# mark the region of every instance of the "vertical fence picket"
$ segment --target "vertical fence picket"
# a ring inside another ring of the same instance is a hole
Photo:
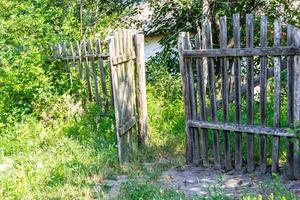
[[[181,73],[183,89],[184,100],[185,108],[185,114],[186,122],[189,120],[191,115],[190,110],[190,98],[189,100],[190,95],[188,78],[188,74],[186,64],[186,58],[183,57],[182,52],[187,49],[187,46],[185,38],[187,33],[185,32],[181,32],[179,36],[178,46],[179,50],[180,69]],[[186,123],[185,129],[186,135],[186,161],[188,164],[193,162],[192,143],[191,132],[189,127]]]
[[[198,87],[200,110],[200,120],[205,121],[206,121],[206,99],[204,81],[203,63],[203,59],[197,58],[196,61],[197,79]],[[204,167],[208,167],[209,163],[208,158],[208,130],[206,129],[201,129],[202,134],[201,135],[201,153],[202,163]],[[201,49],[201,32],[199,31],[196,36],[195,39],[195,48],[197,49]]]
[[[63,42],[61,46],[62,48],[62,52],[63,60],[64,58],[66,62],[65,67],[65,68],[68,74],[70,83],[72,86],[72,77],[71,68],[69,64],[69,58],[68,53],[65,42]]]
[[[78,59],[78,72],[81,79],[85,78],[83,77],[82,62],[81,50],[79,42],[77,40],[75,48],[76,50],[76,56]]]
[[[96,102],[99,112],[103,111],[102,110],[101,100],[100,97],[98,83],[97,71],[96,70],[94,54],[92,43],[92,42],[90,39],[88,42],[88,56],[90,59],[92,70],[92,74],[94,83],[95,93]]]
[[[261,57],[260,60],[260,123],[262,127],[266,127],[266,111],[267,101],[266,97],[267,81],[266,77],[267,75],[267,57]],[[266,139],[267,139],[265,135],[260,135],[260,149],[259,147],[260,154],[259,159],[260,157],[260,169],[262,173],[266,173],[267,163],[266,143]],[[262,16],[261,19],[260,40],[260,47],[266,47],[267,45],[267,18],[264,16]]]
[[[81,43],[82,56],[85,67],[85,76],[87,84],[88,90],[89,100],[91,101],[93,100],[92,89],[90,79],[90,73],[88,61],[88,56],[86,50],[86,45],[85,40],[82,40]]]
[[[136,91],[137,106],[138,110],[137,111],[138,115],[139,143],[141,145],[148,145],[148,127],[147,123],[148,119],[147,115],[148,111],[147,110],[146,89],[145,85],[146,85],[145,69],[144,50],[144,35],[140,34],[135,34],[134,37],[134,43],[136,55]]]
[[[300,130],[300,81],[300,55],[296,55],[294,58],[294,122],[295,134],[299,134]],[[294,172],[295,178],[299,179],[300,177],[300,169],[299,142],[299,138],[296,138],[295,143],[294,152],[295,150],[294,157]],[[294,44],[296,48],[300,48],[300,29],[296,28],[295,27],[293,37],[294,35]]]
[[[235,96],[235,114],[236,122],[238,125],[241,121],[241,60],[239,57],[235,57],[237,58],[234,58],[234,76]],[[236,132],[235,135],[235,170],[240,171],[242,168],[242,133],[240,132]],[[233,17],[233,21],[234,29],[233,27],[234,43],[234,48],[240,48],[240,15],[238,14],[234,14]]]
[[[228,73],[227,58],[225,57],[220,59],[221,64],[222,84],[222,94],[223,114],[224,122],[228,122],[229,107],[228,104]],[[230,170],[232,169],[231,158],[230,145],[229,132],[227,131],[222,131],[224,132],[224,136],[225,156],[225,168],[226,170]],[[220,48],[224,48],[223,49],[227,48],[227,22],[226,17],[221,17],[220,20]]]
[[[281,58],[279,55],[278,57],[274,57],[274,77],[275,81],[274,92],[275,92],[274,97],[274,127],[279,129],[280,125],[280,103],[281,78],[281,74],[280,76],[281,70]],[[272,149],[272,165],[271,169],[273,173],[278,171],[279,151],[279,144],[280,138],[277,136],[273,136]],[[280,21],[275,21],[274,24],[274,47],[280,47],[281,37],[281,25]]]
[[[214,63],[212,58],[208,58],[207,60],[208,66],[208,76],[209,94],[211,106],[211,116],[212,122],[217,122],[216,107],[217,109],[216,104],[215,83],[215,76]],[[219,135],[219,131],[217,130],[213,130],[213,137],[214,157],[214,162],[216,170],[221,168],[220,156]],[[208,21],[204,24],[205,38],[205,48],[207,49],[211,49],[213,48],[212,43],[212,38],[211,25]]]
[[[293,112],[294,104],[294,74],[293,76],[294,70],[294,56],[288,56],[288,67],[287,65],[288,71],[287,80],[288,92],[288,96],[287,94],[288,99],[287,106],[288,106],[287,110],[288,114],[288,126],[292,128],[293,120],[294,122],[293,117],[294,110]],[[293,178],[294,176],[293,170],[294,162],[294,143],[290,140],[293,138],[287,138],[287,157],[286,174],[288,178]],[[289,46],[293,45],[293,37],[294,27],[290,25],[288,25],[287,30],[287,34],[288,44]]]
[[[252,125],[253,123],[253,118],[254,98],[254,87],[253,80],[254,72],[253,68],[254,66],[253,61],[253,57],[247,57],[247,109],[247,121],[248,125]],[[249,172],[253,172],[254,170],[254,134],[252,133],[247,133],[247,171]],[[254,30],[253,15],[251,14],[247,14],[246,17],[246,47],[251,48],[253,48],[254,38]]]
[[[188,76],[189,87],[190,95],[191,115],[191,119],[195,120],[197,116],[196,107],[195,91],[194,82],[194,77],[192,63],[192,59],[188,59],[186,64]],[[197,128],[191,128],[192,140],[192,147],[193,159],[193,163],[199,163],[200,159],[199,144],[199,129]],[[191,50],[191,43],[189,35],[189,33],[187,33],[185,39],[185,44],[187,44],[187,50]]]
[[[108,110],[108,105],[109,107],[108,101],[108,97],[106,83],[106,74],[104,69],[104,65],[102,56],[102,52],[100,39],[97,38],[96,41],[96,52],[98,55],[98,65],[100,77],[102,91],[103,93],[103,98],[102,98],[104,102],[103,101],[104,109],[105,114]],[[111,102],[113,102],[112,100]]]
[[[76,61],[76,58],[74,54],[74,50],[73,47],[72,42],[69,43],[70,55],[71,62],[72,64],[72,68],[73,66],[76,70],[76,63],[75,65]]]

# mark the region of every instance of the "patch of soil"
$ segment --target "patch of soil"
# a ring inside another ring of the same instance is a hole
[[[238,174],[232,171],[226,173],[219,170],[215,170],[210,168],[205,168],[197,166],[185,166],[181,168],[174,168],[167,171],[162,176],[159,181],[164,187],[176,189],[178,191],[184,192],[188,196],[203,196],[211,194],[215,192],[221,192],[227,196],[234,199],[239,199],[242,197],[243,193],[248,195],[253,194],[253,195],[264,192],[266,193],[270,191],[262,191],[261,185],[270,183],[275,182],[270,173],[264,174],[259,172],[255,172],[251,174],[246,173],[242,173]],[[283,180],[281,181],[287,189],[293,192],[300,198],[300,181],[294,181]],[[215,191],[220,189],[223,191]]]
[[[233,199],[241,199],[243,194],[256,196],[258,194],[266,195],[273,191],[268,190],[268,185],[276,182],[270,173],[263,174],[257,171],[251,174],[241,172],[240,174],[233,171],[227,172],[211,169],[213,168],[206,168],[199,166],[189,165],[181,167],[172,168],[164,172],[157,182],[164,188],[174,189],[180,192],[184,192],[186,196],[190,197],[197,196],[205,196],[218,193],[223,194]],[[121,184],[131,180],[125,175],[121,175],[112,180],[105,180],[100,186],[101,188],[108,187],[108,191],[103,194],[105,199],[116,199],[119,193]],[[295,181],[287,180],[281,177],[281,182],[286,189],[296,194],[300,198],[300,180]],[[150,168],[155,166],[155,164],[151,165],[148,163],[144,166]],[[141,182],[145,182],[145,177],[141,177]],[[267,187],[262,188],[263,185]]]

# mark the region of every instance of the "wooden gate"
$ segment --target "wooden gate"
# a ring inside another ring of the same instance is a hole
[[[144,57],[143,52],[144,40],[143,35],[136,34],[133,30],[128,30],[122,29],[120,30],[116,30],[113,35],[108,39],[109,43],[110,67],[111,72],[113,93],[116,124],[116,128],[118,143],[119,160],[121,164],[128,160],[131,153],[135,148],[135,145],[138,140],[141,145],[146,143],[147,120],[146,99],[145,78]],[[139,141],[137,138],[139,135]]]
[[[187,163],[201,163],[205,166],[209,165],[210,136],[212,132],[212,147],[215,167],[230,170],[234,168],[238,171],[242,169],[245,159],[247,172],[253,172],[258,161],[261,172],[267,172],[268,158],[272,159],[271,166],[272,172],[278,172],[279,166],[279,157],[281,148],[280,141],[286,141],[286,175],[291,178],[300,177],[299,144],[296,131],[299,131],[300,109],[300,30],[290,25],[286,26],[288,32],[284,33],[280,21],[275,21],[274,29],[269,32],[267,28],[267,19],[264,15],[261,18],[259,47],[254,47],[254,18],[250,13],[246,17],[246,34],[245,47],[241,47],[240,28],[240,15],[236,13],[233,17],[233,48],[228,48],[227,33],[227,24],[226,17],[220,17],[220,27],[219,44],[217,49],[213,49],[211,26],[209,22],[203,23],[202,32],[198,32],[195,36],[194,50],[188,33],[184,32],[179,35],[179,52],[185,105],[186,123],[186,153]],[[268,47],[268,33],[273,32],[273,44]],[[268,139],[272,139],[272,152],[267,152]],[[221,82],[217,82],[216,75],[218,69],[220,73]],[[287,119],[280,117],[287,110]],[[256,137],[257,139],[259,148],[255,148]],[[287,99],[286,105],[281,99]],[[288,44],[282,48],[281,44]],[[267,93],[272,97],[267,98]],[[245,158],[243,152],[247,152]]]
[[[86,83],[88,95],[90,101],[96,101],[100,115],[109,115],[110,108],[114,107],[116,132],[117,132],[119,161],[121,165],[129,159],[130,154],[135,147],[136,143],[142,146],[147,145],[147,115],[145,73],[144,50],[144,35],[138,34],[133,30],[123,30],[116,30],[113,35],[108,37],[108,49],[104,49],[101,45],[99,39],[93,40],[82,40],[76,43],[76,56],[74,53],[73,46],[71,42],[68,46],[64,43],[56,45],[52,47],[52,57],[56,60],[63,61],[62,63],[67,73],[72,89],[72,80],[81,79]],[[99,88],[99,81],[101,85]]]

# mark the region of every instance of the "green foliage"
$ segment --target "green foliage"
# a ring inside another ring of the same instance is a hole
[[[1,199],[37,199],[60,198],[65,199],[90,198],[94,197],[91,188],[96,183],[93,178],[100,180],[112,174],[112,170],[118,171],[118,165],[117,154],[115,146],[115,137],[112,125],[112,119],[108,118],[98,118],[96,106],[94,104],[84,115],[79,107],[69,96],[62,97],[63,99],[52,105],[52,109],[44,112],[42,118],[38,120],[33,116],[28,116],[18,123],[0,130],[0,138],[1,166],[12,163],[11,167],[1,172],[0,179],[0,193]]]
[[[150,3],[154,13],[153,14],[151,20],[151,26],[147,34],[161,34],[165,36],[159,41],[163,47],[163,51],[161,54],[166,64],[163,66],[171,72],[179,72],[177,45],[178,34],[183,31],[188,32],[195,33],[204,21],[206,15],[211,22],[213,31],[212,36],[214,48],[219,48],[219,33],[220,27],[219,18],[222,16],[227,16],[228,20],[228,39],[229,43],[232,43],[232,15],[236,13],[240,13],[241,19],[241,27],[244,27],[246,22],[245,18],[246,14],[251,13],[258,17],[263,14],[268,17],[269,27],[271,27],[275,19],[279,19],[283,21],[283,25],[289,23],[299,27],[300,13],[299,5],[295,2],[275,0],[263,0],[259,1],[255,0],[233,1],[193,0],[160,1],[155,0],[151,0]],[[259,39],[259,25],[257,20],[255,26],[255,45],[258,45]],[[245,44],[245,31],[242,30],[241,34],[242,46]],[[203,7],[203,2],[207,2],[209,6],[207,13],[204,12]]]

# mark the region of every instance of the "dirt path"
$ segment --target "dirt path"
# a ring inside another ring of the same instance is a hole
[[[252,195],[257,196],[257,194],[261,194],[264,196],[269,194],[275,190],[293,191],[300,198],[300,181],[290,181],[281,179],[281,184],[273,178],[270,173],[262,174],[259,172],[255,172],[249,175],[248,173],[234,174],[233,172],[225,173],[218,170],[204,168],[196,166],[183,166],[185,167],[172,168],[164,172],[157,182],[160,185],[165,188],[170,188],[185,193],[187,197],[223,194],[233,199],[240,199],[242,195]],[[105,199],[114,199],[116,198],[121,184],[127,181],[130,181],[127,176],[122,175],[117,177],[115,180],[107,180],[103,183],[111,188],[109,192],[105,194]]]
[[[259,194],[266,195],[272,191],[271,190],[281,185],[273,179],[271,174],[261,174],[260,172],[256,172],[250,175],[245,173],[238,174],[234,174],[233,172],[226,173],[216,170],[193,166],[186,166],[182,168],[174,168],[169,170],[164,173],[160,180],[163,185],[167,187],[182,191],[188,196],[203,196],[218,192],[223,193],[230,197],[234,199],[240,199],[243,194],[250,195],[255,195]],[[286,189],[292,191],[300,197],[300,181],[288,181],[280,180],[283,184],[282,189]]]

